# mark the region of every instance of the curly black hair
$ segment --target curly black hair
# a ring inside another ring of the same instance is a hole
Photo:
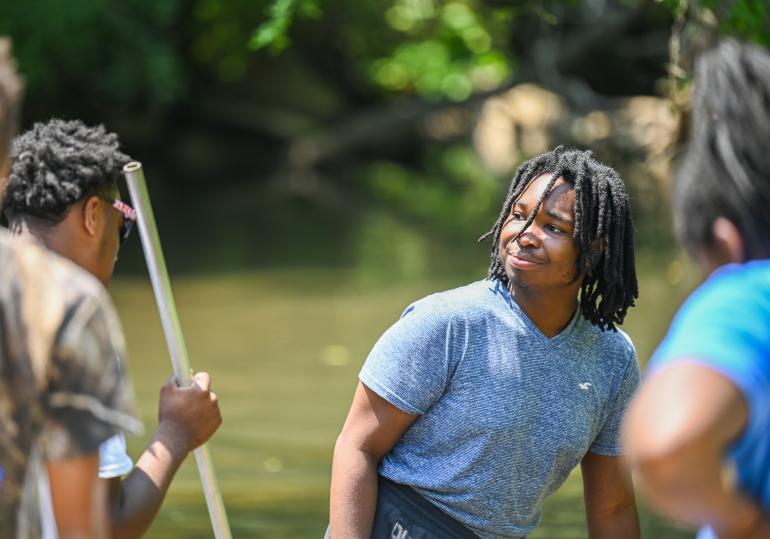
[[[77,120],[67,121],[59,119],[53,119],[45,123],[37,123],[29,130],[18,136],[13,143],[11,157],[11,169],[3,199],[1,212],[12,228],[29,216],[47,225],[54,225],[63,219],[71,205],[88,197],[114,190],[121,175],[123,165],[129,162],[130,158],[120,151],[117,134],[108,132],[103,125],[90,127]]]
[[[518,168],[512,181],[499,218],[492,229],[481,237],[479,242],[492,235],[493,241],[488,278],[498,279],[507,285],[509,280],[500,257],[499,244],[501,231],[514,203],[523,193],[532,180],[544,174],[551,174],[550,181],[524,225],[519,235],[531,225],[545,198],[559,177],[575,186],[575,225],[574,234],[579,254],[576,267],[585,268],[580,293],[580,308],[586,319],[603,330],[615,328],[615,324],[622,324],[629,307],[633,306],[638,295],[638,285],[635,267],[634,230],[628,198],[622,178],[615,170],[597,161],[592,152],[558,147],[526,161]],[[603,245],[603,249],[597,249],[597,240]]]
[[[770,54],[767,50],[730,39],[726,39],[696,59],[692,122],[692,137],[674,186],[674,218],[677,235],[690,253],[696,255],[703,249],[713,245],[712,225],[719,216],[729,219],[740,231],[747,259],[770,258],[770,153],[767,146],[770,139]]]

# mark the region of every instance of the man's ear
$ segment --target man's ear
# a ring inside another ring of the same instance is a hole
[[[83,206],[83,225],[88,234],[92,236],[98,235],[101,226],[101,222],[104,217],[101,208],[100,199],[96,196],[91,196],[84,201]]]
[[[731,263],[740,263],[745,261],[746,257],[742,238],[740,232],[735,224],[731,221],[724,217],[718,217],[712,224],[712,234],[714,242],[713,249],[713,255],[720,264]]]

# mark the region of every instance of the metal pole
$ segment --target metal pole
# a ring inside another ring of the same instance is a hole
[[[190,383],[190,363],[172,292],[168,274],[141,163],[135,161],[127,164],[123,168],[132,201],[136,210],[139,232],[162,324],[175,374],[180,383]],[[194,451],[207,505],[216,539],[232,539],[231,533],[225,509],[217,483],[212,461],[208,447],[204,444]]]

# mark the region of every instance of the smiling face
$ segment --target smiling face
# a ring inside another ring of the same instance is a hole
[[[501,263],[505,269],[512,289],[545,291],[556,290],[577,296],[580,287],[582,274],[578,272],[577,263],[579,252],[574,236],[574,214],[575,192],[573,185],[562,178],[558,178],[542,204],[532,224],[519,236],[524,224],[530,216],[552,176],[547,173],[534,178],[513,206],[501,229],[499,249]]]

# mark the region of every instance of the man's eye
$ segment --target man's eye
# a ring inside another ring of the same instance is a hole
[[[545,228],[550,231],[558,233],[564,233],[564,231],[555,225],[550,224],[545,226]]]

